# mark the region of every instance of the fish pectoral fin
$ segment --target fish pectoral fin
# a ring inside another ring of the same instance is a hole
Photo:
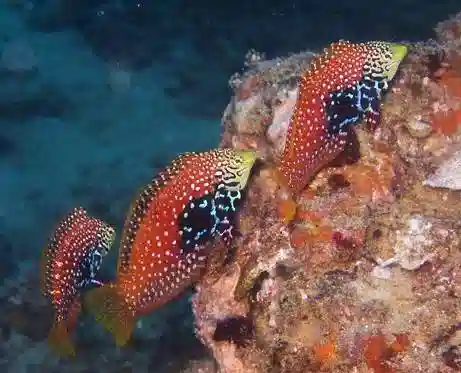
[[[133,311],[129,309],[126,303],[119,294],[115,285],[111,284],[106,284],[101,287],[88,291],[84,299],[84,305],[85,309],[92,313],[98,322],[102,324],[105,328],[113,334],[116,344],[122,346],[126,344],[130,338],[136,321],[135,315]]]
[[[68,313],[67,320],[67,329],[69,333],[72,333],[76,326],[78,321],[78,318],[80,314],[82,308],[81,297],[75,297],[74,301],[72,303]]]
[[[96,279],[91,279],[90,281],[90,285],[99,286],[99,287],[104,285],[104,283],[103,282]]]
[[[353,128],[349,128],[346,132],[342,132],[342,136],[344,136],[344,146],[342,152],[330,162],[329,161],[329,166],[333,166],[337,167],[339,166],[343,166],[347,164],[353,164],[357,162],[360,158],[361,153],[360,152],[360,143],[357,136],[356,132]]]
[[[75,347],[70,337],[67,323],[63,320],[54,323],[49,333],[48,341],[50,348],[58,354],[63,357],[75,357]]]

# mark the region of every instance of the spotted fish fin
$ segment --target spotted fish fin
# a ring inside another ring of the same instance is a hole
[[[85,210],[81,207],[74,207],[68,214],[60,223],[57,227],[49,241],[48,245],[42,250],[40,264],[40,284],[41,290],[44,295],[47,295],[47,285],[48,273],[50,269],[50,266],[53,261],[57,251],[61,248],[60,243],[63,239],[66,234],[66,231],[75,224],[82,215],[82,214],[86,214]]]
[[[132,202],[125,220],[124,227],[121,236],[121,241],[119,251],[118,265],[117,266],[119,274],[124,272],[129,268],[132,248],[132,244],[140,227],[139,223],[143,218],[149,208],[150,203],[154,200],[158,193],[170,180],[176,176],[181,168],[181,166],[189,157],[194,156],[194,153],[184,153],[174,159],[168,168],[159,172],[151,182],[139,192],[138,196]]]
[[[81,299],[80,297],[76,297],[72,303],[72,304],[69,310],[67,320],[67,329],[71,334],[77,325],[78,319],[82,309],[82,304]]]
[[[71,339],[70,334],[68,329],[68,325],[65,320],[54,323],[49,333],[48,338],[48,343],[50,347],[54,352],[63,357],[71,357],[75,356],[75,347]]]
[[[328,163],[329,166],[338,167],[343,166],[347,164],[354,164],[359,160],[361,155],[360,150],[360,143],[357,136],[356,131],[352,128],[348,128],[348,130],[342,133],[342,140],[344,143],[343,151]]]
[[[48,273],[50,269],[50,266],[54,259],[56,252],[57,244],[60,240],[62,236],[62,230],[59,226],[54,233],[54,235],[51,239],[48,245],[43,248],[41,253],[40,266],[40,289],[43,295],[47,295],[48,281]]]
[[[136,217],[136,210],[138,202],[140,196],[132,202],[128,211],[128,213],[125,219],[124,228],[121,235],[117,268],[117,273],[119,274],[124,272],[128,268],[131,256],[131,247],[132,249],[131,240],[135,238],[136,232],[131,232],[131,223]]]
[[[135,314],[129,310],[128,306],[123,299],[119,296],[116,285],[110,284],[106,284],[101,287],[88,291],[84,299],[84,306],[86,310],[93,314],[97,321],[101,323],[105,328],[113,334],[116,344],[122,346],[126,344],[130,338],[136,321]]]
[[[59,355],[64,357],[71,356],[75,356],[75,348],[70,336],[76,326],[81,310],[81,301],[79,297],[76,297],[72,303],[66,319],[59,321],[55,321],[49,333],[48,340],[49,345],[53,351],[54,351]]]
[[[49,247],[45,247],[42,251],[40,262],[40,290],[42,294],[47,295],[47,288],[48,276],[47,276],[50,260],[50,251]]]

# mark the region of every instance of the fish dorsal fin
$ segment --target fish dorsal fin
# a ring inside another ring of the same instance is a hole
[[[351,44],[346,41],[339,41],[337,42],[331,43],[328,47],[323,50],[323,52],[316,55],[312,58],[309,68],[304,72],[302,76],[303,80],[307,81],[311,78],[315,78],[317,74],[321,74],[323,69],[336,54],[340,53],[342,49],[349,47]],[[317,83],[314,81],[315,85]]]
[[[120,245],[118,264],[118,274],[123,273],[127,271],[130,263],[133,245],[138,231],[141,225],[142,220],[152,206],[151,205],[162,189],[172,180],[177,176],[183,167],[186,160],[196,154],[192,152],[182,154],[174,159],[168,167],[158,173],[152,181],[140,191],[136,199],[132,202],[124,224]]]
[[[64,237],[71,229],[77,219],[83,215],[86,215],[86,211],[81,207],[75,207],[59,224],[50,239],[47,245],[43,248],[41,256],[40,267],[40,287],[43,294],[46,294],[48,286],[48,279],[50,267],[55,257],[56,252],[58,251]]]

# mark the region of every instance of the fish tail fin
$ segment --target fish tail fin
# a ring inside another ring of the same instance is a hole
[[[93,314],[97,321],[101,323],[105,328],[113,334],[116,344],[122,346],[126,344],[130,338],[136,321],[134,312],[130,310],[127,304],[117,291],[117,286],[113,284],[107,284],[89,291],[86,295],[84,301],[84,305],[86,310]]]
[[[65,320],[60,321],[56,321],[53,325],[49,333],[48,338],[48,342],[51,349],[61,356],[66,357],[75,357],[75,347],[71,339]]]

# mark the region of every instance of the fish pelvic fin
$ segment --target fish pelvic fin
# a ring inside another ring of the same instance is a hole
[[[128,307],[128,305],[120,295],[117,286],[113,284],[106,284],[102,286],[89,291],[84,298],[84,308],[94,316],[97,321],[103,325],[105,329],[112,333],[117,345],[124,346],[130,339],[136,320],[135,312]]]
[[[67,324],[65,320],[55,321],[49,333],[48,338],[48,343],[51,349],[57,354],[62,357],[75,357],[75,347],[71,339],[68,329]]]

